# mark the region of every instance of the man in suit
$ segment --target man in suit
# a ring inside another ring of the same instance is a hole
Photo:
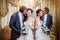
[[[14,13],[11,17],[9,25],[12,30],[11,33],[11,40],[16,40],[21,34],[21,28],[24,27],[24,16],[27,12],[27,8],[25,6],[21,6],[18,12]]]
[[[52,19],[52,15],[49,14],[49,8],[45,7],[43,10],[43,14],[42,18],[43,22],[43,27],[46,27],[51,30],[52,24],[53,24]]]

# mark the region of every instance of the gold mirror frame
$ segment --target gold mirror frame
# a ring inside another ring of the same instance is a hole
[[[8,11],[8,1],[6,0],[0,0],[0,18],[4,17],[6,15]]]

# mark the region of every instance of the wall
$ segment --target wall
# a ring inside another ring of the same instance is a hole
[[[58,0],[57,7],[57,33],[58,35],[57,36],[58,40],[60,40],[60,0]]]

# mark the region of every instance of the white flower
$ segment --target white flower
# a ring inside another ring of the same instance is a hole
[[[28,33],[28,28],[24,27],[22,29],[22,33],[23,35],[27,35]]]

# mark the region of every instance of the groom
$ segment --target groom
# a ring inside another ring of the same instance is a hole
[[[25,6],[21,6],[18,12],[14,13],[11,17],[9,25],[12,30],[11,33],[11,40],[16,40],[21,34],[21,28],[24,27],[24,23],[23,19],[24,21],[24,16],[27,12],[27,8]],[[23,14],[24,14],[24,15],[23,16]]]
[[[43,10],[43,14],[42,18],[43,22],[43,27],[46,27],[51,30],[52,24],[53,23],[52,20],[52,15],[49,14],[49,8],[45,7]],[[50,32],[51,31],[47,32],[50,33]]]

